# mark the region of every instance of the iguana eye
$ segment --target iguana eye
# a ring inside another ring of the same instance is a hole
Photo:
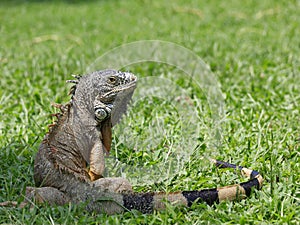
[[[113,76],[109,77],[109,79],[110,83],[115,84],[117,80],[114,76]]]

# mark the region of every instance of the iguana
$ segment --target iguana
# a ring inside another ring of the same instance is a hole
[[[26,202],[21,205],[29,203],[33,197],[37,203],[47,202],[52,205],[62,205],[70,202],[75,204],[85,202],[88,211],[95,211],[110,214],[123,212],[127,210],[138,210],[144,213],[149,213],[155,210],[164,209],[166,200],[172,204],[179,204],[190,206],[195,202],[205,202],[210,205],[225,200],[233,200],[249,196],[252,188],[260,189],[264,180],[258,172],[221,161],[211,160],[216,166],[224,168],[233,168],[241,171],[251,180],[239,184],[218,188],[170,193],[157,192],[139,193],[133,192],[130,183],[124,178],[103,178],[104,164],[104,155],[110,151],[112,138],[111,129],[120,119],[122,115],[126,110],[126,105],[130,100],[136,86],[137,80],[136,76],[130,73],[111,70],[104,70],[81,76],[76,76],[76,80],[68,81],[76,84],[70,89],[71,101],[64,105],[55,105],[62,112],[55,114],[57,121],[50,128],[43,140],[35,159],[34,170],[34,179],[37,187],[27,187]],[[0,205],[8,205],[8,201]]]

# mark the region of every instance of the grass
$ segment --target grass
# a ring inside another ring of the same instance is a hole
[[[300,98],[299,72],[300,68],[300,1],[290,1],[193,1],[189,2],[178,0],[170,2],[152,1],[73,1],[0,1],[0,58],[1,90],[0,153],[1,157],[0,190],[0,202],[8,200],[22,201],[25,187],[33,185],[33,168],[34,156],[51,120],[49,114],[54,112],[50,102],[67,102],[69,98],[66,94],[69,88],[63,83],[74,73],[85,73],[87,69],[98,57],[117,46],[134,41],[157,39],[173,42],[191,50],[208,64],[220,83],[224,99],[226,117],[222,118],[222,136],[217,147],[211,150],[207,135],[213,123],[205,93],[186,81],[184,74],[173,67],[158,63],[141,63],[127,67],[141,78],[156,75],[170,79],[186,92],[193,111],[183,103],[183,113],[196,112],[195,121],[190,125],[200,124],[195,135],[197,147],[186,162],[183,170],[170,169],[171,173],[160,171],[164,179],[158,184],[151,182],[160,174],[150,174],[154,165],[166,165],[167,151],[182,146],[178,142],[188,127],[177,120],[179,111],[173,112],[172,100],[149,98],[137,102],[121,125],[126,127],[134,137],[126,145],[127,136],[117,127],[114,136],[114,152],[126,174],[136,165],[143,164],[149,173],[132,171],[136,191],[161,190],[174,191],[226,185],[242,179],[233,172],[216,170],[209,166],[202,156],[210,156],[248,166],[261,172],[266,181],[263,189],[245,200],[235,203],[225,202],[212,207],[201,204],[188,209],[168,206],[166,210],[147,215],[136,212],[110,216],[88,213],[80,206],[67,206],[61,207],[39,206],[32,209],[0,208],[0,223],[27,224],[201,224],[300,224],[300,218],[300,154],[299,110]],[[159,141],[153,144],[151,129],[154,122],[156,128],[164,125],[166,134]]]

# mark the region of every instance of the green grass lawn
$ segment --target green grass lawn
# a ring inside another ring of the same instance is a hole
[[[50,106],[52,102],[64,103],[69,100],[68,92],[69,86],[64,83],[73,74],[84,74],[97,58],[114,48],[123,44],[143,40],[159,40],[173,42],[192,51],[209,65],[220,86],[224,102],[224,115],[220,117],[222,133],[217,140],[217,145],[213,145],[209,133],[214,128],[213,109],[210,105],[205,91],[185,78],[189,78],[175,66],[162,63],[146,62],[123,67],[135,73],[140,78],[157,77],[169,80],[179,88],[174,95],[180,103],[181,92],[185,93],[185,100],[176,108],[171,99],[150,97],[134,103],[127,118],[115,129],[112,155],[121,162],[118,168],[111,165],[108,175],[118,174],[122,168],[130,175],[136,191],[168,191],[189,190],[228,185],[244,179],[233,171],[213,169],[204,157],[208,156],[250,167],[261,172],[265,180],[263,189],[252,194],[250,198],[235,203],[226,202],[210,207],[204,204],[194,205],[190,209],[179,207],[168,206],[166,210],[147,215],[135,211],[111,216],[85,212],[84,206],[67,205],[63,207],[37,206],[33,208],[0,208],[0,224],[213,224],[300,224],[300,133],[299,129],[300,91],[300,1],[237,1],[189,1],[178,0],[169,2],[140,0],[83,1],[4,1],[0,2],[0,100],[0,154],[1,158],[0,189],[0,202],[9,200],[22,202],[25,186],[33,186],[33,163],[38,147],[52,120],[49,115],[56,111]],[[191,153],[184,158],[184,166],[180,170],[161,166],[167,165],[168,152],[181,146],[189,147],[180,151]],[[156,129],[163,125],[165,133],[158,140],[154,138],[153,123]],[[183,120],[195,113],[193,122],[187,125]],[[126,128],[134,136],[128,137],[123,132]],[[154,182],[160,175],[165,174],[159,182]],[[136,166],[142,164],[144,168],[135,170]],[[195,139],[189,144],[189,135]],[[178,117],[180,112],[188,116]],[[191,133],[193,126],[198,129]],[[158,167],[163,170],[156,173]],[[164,91],[169,90],[166,84]]]

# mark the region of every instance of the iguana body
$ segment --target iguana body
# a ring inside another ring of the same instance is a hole
[[[104,154],[110,150],[111,140],[111,127],[118,121],[124,112],[134,90],[137,78],[132,74],[110,70],[105,70],[92,73],[82,77],[77,77],[76,84],[71,90],[72,98],[71,102],[65,105],[59,106],[61,113],[56,114],[58,121],[53,125],[41,144],[35,160],[34,177],[37,188],[28,188],[27,197],[34,197],[37,202],[45,202],[60,205],[70,202],[75,203],[86,202],[88,211],[104,212],[110,214],[135,209],[147,213],[155,209],[161,209],[165,207],[164,200],[174,203],[189,206],[196,201],[204,201],[210,205],[226,199],[231,200],[244,197],[249,195],[253,187],[260,189],[263,181],[262,177],[255,171],[219,161],[212,161],[218,166],[238,169],[251,178],[248,182],[216,189],[210,189],[198,191],[186,191],[166,194],[161,192],[157,193],[138,193],[132,192],[131,186],[125,178],[103,178],[104,165]]]

